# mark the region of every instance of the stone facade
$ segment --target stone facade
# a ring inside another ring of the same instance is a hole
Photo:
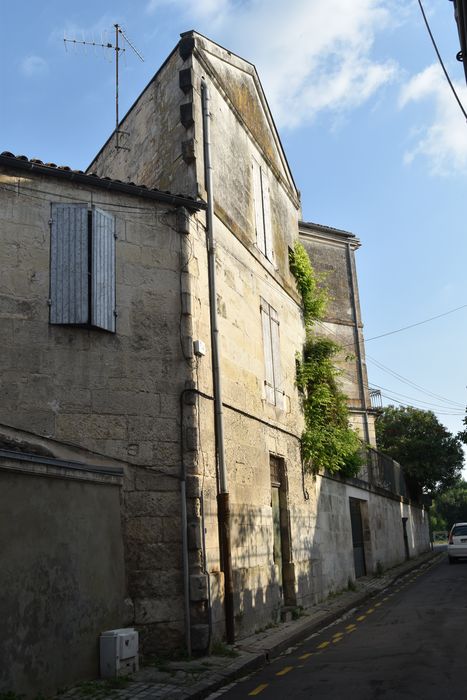
[[[113,135],[91,164],[88,175],[59,177],[56,169],[24,164],[13,158],[0,160],[2,233],[0,244],[5,275],[1,278],[4,388],[0,422],[30,432],[31,439],[52,438],[63,450],[68,442],[124,463],[122,507],[129,621],[140,629],[145,652],[184,646],[190,637],[193,651],[202,651],[225,633],[224,566],[220,552],[217,500],[219,481],[214,414],[214,396],[206,220],[200,198],[206,201],[201,91],[203,80],[209,85],[217,296],[225,453],[230,500],[235,629],[240,637],[279,619],[284,606],[311,605],[355,578],[349,499],[358,500],[365,536],[365,561],[368,574],[378,565],[389,566],[405,556],[400,517],[409,517],[412,555],[428,548],[426,514],[421,508],[365,482],[351,483],[303,473],[299,450],[303,419],[295,378],[295,358],[303,346],[304,328],[299,296],[287,261],[299,233],[300,199],[254,66],[194,32],[186,34],[121,123],[123,149],[116,149]],[[82,201],[113,213],[116,223],[116,332],[49,324],[50,238],[50,203]],[[347,346],[362,339],[357,286],[351,305],[349,269],[355,282],[353,254],[358,242],[351,235],[304,223],[300,232],[316,270],[328,270],[333,302],[325,325]],[[370,443],[374,443],[363,356],[360,370],[355,361],[347,367],[344,381],[357,427],[369,419]],[[179,198],[149,188],[184,193]]]

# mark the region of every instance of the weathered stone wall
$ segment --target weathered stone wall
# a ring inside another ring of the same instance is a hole
[[[186,261],[186,235],[178,233],[175,208],[114,192],[107,192],[46,177],[18,175],[4,172],[0,177],[4,188],[0,194],[2,276],[0,282],[2,349],[0,360],[2,376],[1,422],[62,443],[71,443],[128,463],[124,484],[124,525],[128,591],[134,602],[134,622],[140,627],[145,648],[183,645],[183,620],[180,491],[180,396],[191,374],[188,365],[192,351],[191,320],[183,305],[181,265]],[[72,202],[85,201],[113,214],[116,220],[116,274],[117,326],[115,335],[89,328],[49,325],[50,202]]]
[[[55,464],[53,459],[32,461],[24,456],[6,457],[4,452],[0,458],[0,547],[2,564],[0,570],[0,613],[2,633],[0,637],[0,693],[14,693],[16,697],[36,698],[41,693],[49,695],[59,688],[82,680],[95,678],[99,673],[99,636],[102,631],[120,627],[124,619],[125,576],[120,511],[121,477],[87,471]]]

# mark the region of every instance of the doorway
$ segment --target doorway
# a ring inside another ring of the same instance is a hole
[[[353,553],[356,579],[366,575],[365,553],[364,542],[364,536],[361,509],[361,504],[360,500],[353,498],[349,498],[351,524],[353,548]]]
[[[408,518],[406,517],[402,517],[403,532],[404,548],[406,561],[410,559],[410,555],[409,544],[407,528],[407,522]]]
[[[271,496],[272,519],[273,525],[273,562],[276,574],[276,579],[279,585],[282,601],[286,605],[295,605],[294,569],[292,559],[290,524],[290,516],[287,501],[287,483],[285,461],[281,458],[270,454]]]

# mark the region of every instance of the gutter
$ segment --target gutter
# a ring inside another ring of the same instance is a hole
[[[227,471],[225,459],[223,420],[223,411],[219,343],[219,333],[217,313],[216,274],[216,242],[214,236],[214,209],[211,160],[209,90],[206,81],[202,77],[201,90],[203,121],[203,136],[204,158],[205,184],[207,195],[206,229],[208,256],[208,275],[211,330],[211,347],[215,417],[215,432],[218,484],[217,504],[221,562],[222,569],[224,573],[224,604],[226,635],[227,642],[233,645],[235,638],[232,559],[231,556],[231,539],[230,508]]]
[[[358,318],[356,300],[356,286],[355,282],[351,249],[351,243],[346,243],[346,253],[349,279],[350,283],[350,296],[352,311],[355,342],[357,361],[357,367],[360,398],[363,417],[364,434],[366,443],[370,446],[370,438],[368,416],[364,383],[363,361],[359,335]]]

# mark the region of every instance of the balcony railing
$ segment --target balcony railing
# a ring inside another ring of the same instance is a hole
[[[374,389],[370,388],[369,391],[370,396],[371,408],[376,410],[381,409],[382,409],[382,398],[381,391],[378,389]]]
[[[363,451],[364,465],[361,470],[359,477],[372,485],[386,490],[392,493],[406,498],[410,497],[409,489],[404,474],[403,468],[391,458],[370,447],[365,447]]]

